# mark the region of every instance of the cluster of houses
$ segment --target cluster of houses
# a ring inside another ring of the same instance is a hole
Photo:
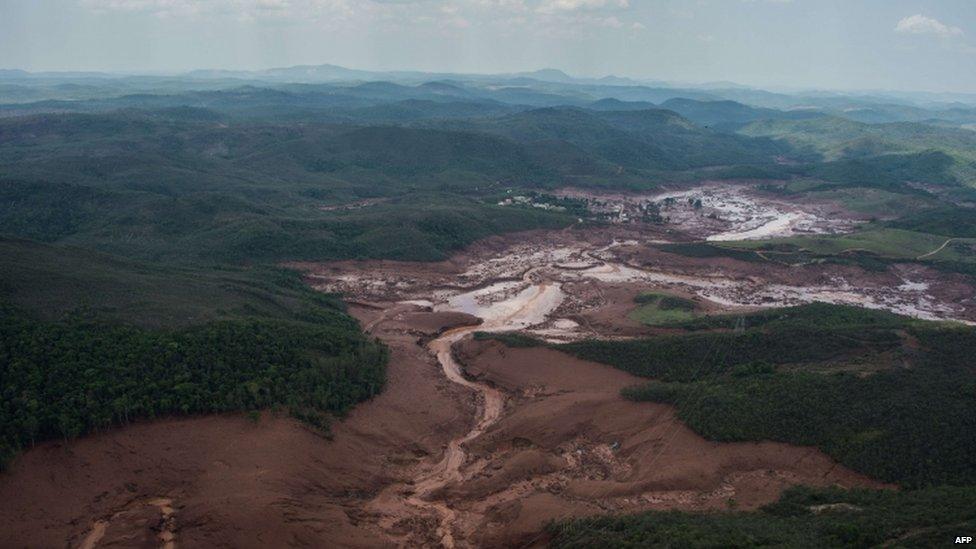
[[[531,197],[519,195],[510,197],[498,202],[498,206],[523,205],[541,209],[561,212],[566,211],[565,207],[552,204],[545,202],[536,202]]]
[[[618,224],[639,223],[668,223],[668,218],[662,215],[662,211],[670,210],[683,205],[683,201],[679,201],[672,197],[667,197],[660,201],[644,200],[609,200],[587,197],[573,197],[578,201],[585,202],[585,209],[589,216],[599,218],[607,222]],[[508,206],[517,205],[561,212],[567,211],[567,207],[547,202],[545,196],[536,196],[516,195],[507,197],[498,202],[498,206]],[[700,198],[688,198],[688,207],[697,210],[702,210],[702,202]]]

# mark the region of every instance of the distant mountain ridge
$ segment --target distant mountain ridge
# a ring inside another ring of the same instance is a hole
[[[17,69],[0,70],[0,116],[50,112],[98,112],[121,108],[158,109],[188,107],[247,112],[249,116],[272,116],[287,110],[290,116],[308,115],[337,122],[352,116],[375,122],[397,123],[420,119],[489,116],[534,108],[573,107],[602,111],[646,110],[660,108],[672,110],[699,125],[722,132],[737,132],[761,120],[800,120],[828,116],[868,123],[914,122],[969,129],[976,123],[976,97],[953,95],[888,93],[854,94],[820,91],[797,94],[778,93],[725,82],[685,87],[618,77],[582,78],[551,67],[534,71],[496,74],[462,74],[415,71],[370,71],[325,64],[273,68],[264,70],[198,70],[170,76],[86,72],[32,73]],[[450,107],[436,104],[446,102],[457,103]]]

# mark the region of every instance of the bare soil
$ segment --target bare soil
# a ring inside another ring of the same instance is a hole
[[[508,546],[532,543],[546,520],[610,512],[631,512],[649,509],[752,509],[777,498],[782,489],[795,484],[814,486],[882,486],[837,464],[817,450],[767,442],[726,444],[707,441],[677,421],[671,406],[626,401],[620,397],[620,389],[643,381],[619,370],[580,360],[547,348],[509,348],[496,341],[467,341],[459,345],[458,355],[469,375],[501,389],[510,397],[508,410],[501,420],[469,444],[468,481],[446,488],[443,495],[471,522],[462,524],[476,545]]]

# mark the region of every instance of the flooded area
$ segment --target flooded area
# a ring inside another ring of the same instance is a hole
[[[609,286],[625,284],[649,291],[670,291],[708,301],[714,310],[731,312],[802,304],[817,301],[881,309],[926,320],[976,321],[975,307],[967,283],[919,266],[895,267],[884,273],[827,265],[786,266],[769,263],[738,262],[727,259],[683,257],[667,253],[657,245],[672,242],[760,239],[803,234],[832,234],[854,230],[864,219],[825,203],[795,204],[741,186],[706,184],[694,188],[647,194],[600,194],[571,190],[559,191],[560,196],[587,200],[590,208],[612,214],[604,227],[535,234],[527,238],[498,239],[490,246],[476,246],[448,264],[409,264],[391,268],[388,263],[347,263],[329,273],[313,269],[309,277],[316,287],[361,299],[411,302],[440,311],[464,312],[486,320],[486,331],[491,319],[501,318],[522,307],[528,299],[538,299],[542,305],[507,329],[531,331],[543,338],[571,339],[593,335],[573,316],[595,303],[566,290],[568,283],[592,282]],[[638,215],[652,210],[659,213],[662,220],[653,224],[635,222]],[[539,284],[546,284],[544,295],[535,295]]]
[[[494,256],[484,258],[472,257],[455,280],[466,282],[466,286],[443,288],[444,273],[427,272],[422,264],[392,272],[384,266],[372,271],[357,263],[355,276],[344,274],[332,277],[320,272],[313,274],[310,281],[322,290],[354,296],[357,300],[406,302],[440,312],[462,312],[484,319],[482,330],[525,330],[546,339],[567,340],[593,336],[573,315],[600,305],[574,294],[572,289],[588,282],[607,287],[626,285],[645,291],[663,291],[696,297],[711,303],[711,310],[733,312],[803,304],[817,301],[879,309],[927,320],[976,321],[976,305],[961,282],[919,266],[879,273],[828,265],[787,266],[768,264],[717,262],[711,259],[674,256],[631,239],[610,239],[604,242],[545,242],[516,244]],[[523,309],[531,301],[535,304],[529,313]],[[515,321],[512,316],[515,311],[523,311]]]

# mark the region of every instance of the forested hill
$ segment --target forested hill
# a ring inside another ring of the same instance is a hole
[[[443,258],[447,252],[481,237],[505,230],[565,226],[572,219],[543,211],[503,210],[478,198],[477,189],[501,185],[500,181],[555,181],[555,170],[541,165],[520,144],[490,135],[429,129],[231,124],[163,119],[129,113],[99,115],[51,115],[0,120],[0,233],[94,248],[119,255],[171,262],[217,261],[237,264],[280,260],[373,257],[426,260]],[[363,209],[332,208],[373,198],[376,205]]]
[[[295,273],[269,268],[239,269],[192,267],[172,268],[119,259],[76,248],[43,245],[28,241],[0,239],[0,366],[0,467],[20,450],[49,438],[70,438],[115,425],[164,416],[280,408],[326,431],[330,415],[342,414],[353,405],[378,393],[385,383],[386,349],[365,336],[337,299],[309,290]]]
[[[706,129],[667,109],[597,110],[566,106],[405,123],[305,120],[272,121],[241,118],[232,113],[184,106],[153,110],[133,109],[94,113],[52,113],[0,118],[0,234],[84,246],[124,256],[171,263],[210,260],[235,264],[284,260],[369,257],[438,260],[471,241],[498,232],[569,225],[573,217],[538,210],[497,208],[495,197],[509,188],[601,187],[617,189],[650,189],[663,183],[728,178],[797,182],[811,189],[875,188],[899,194],[965,193],[972,173],[967,150],[973,131],[926,126],[924,148],[912,142],[906,125],[885,127],[848,121],[838,126],[831,117],[754,121],[737,133]],[[279,108],[282,94],[253,92]],[[368,200],[369,208],[344,208]],[[891,140],[874,140],[873,135],[890,135]]]

